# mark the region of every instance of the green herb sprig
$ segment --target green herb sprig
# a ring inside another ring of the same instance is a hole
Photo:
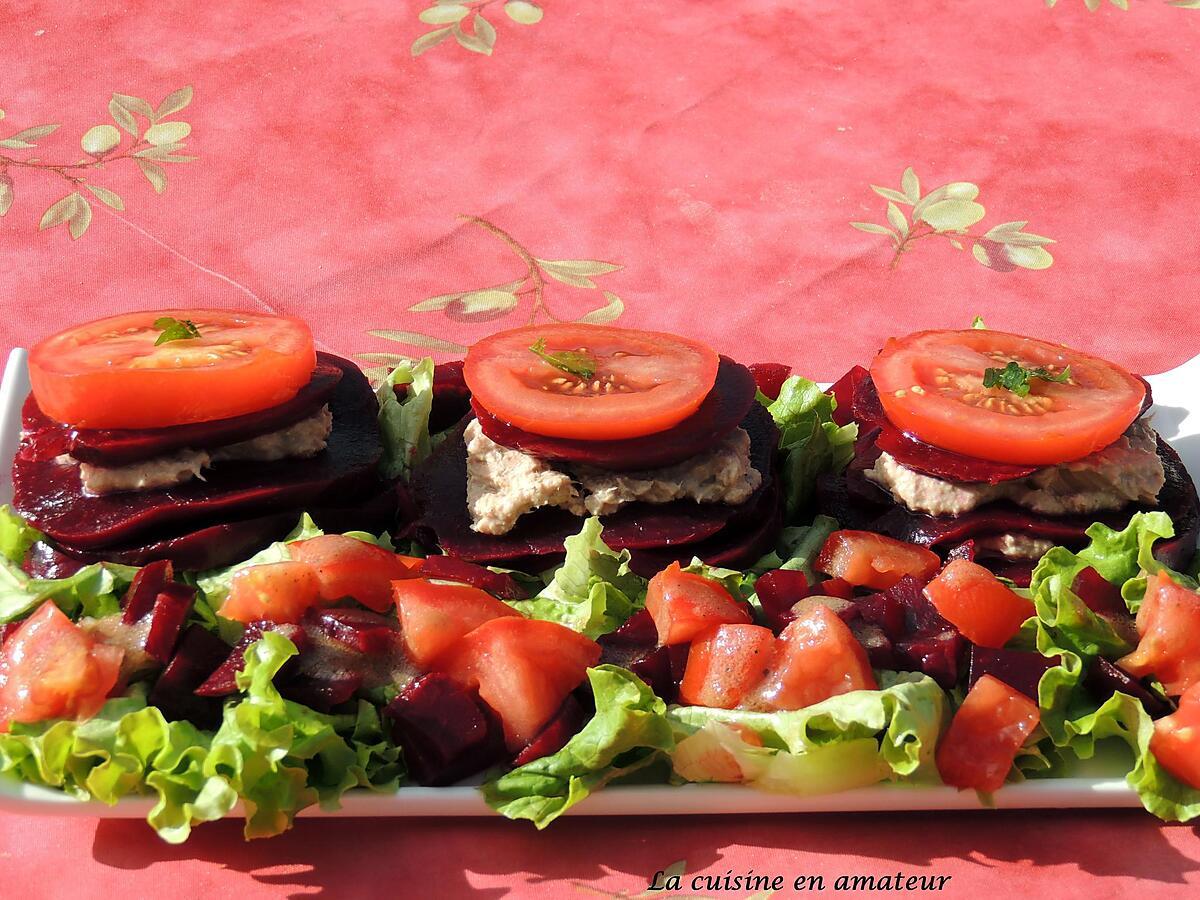
[[[1004,368],[987,368],[984,373],[983,384],[984,388],[999,387],[1023,397],[1030,393],[1030,381],[1035,378],[1054,383],[1068,383],[1071,377],[1070,366],[1066,367],[1062,372],[1056,375],[1043,367],[1026,368],[1011,360]]]
[[[197,326],[192,321],[187,319],[181,320],[167,316],[156,319],[152,326],[162,332],[155,342],[155,347],[168,342],[199,338],[201,334]]]
[[[577,376],[582,379],[591,379],[595,374],[598,367],[598,360],[591,353],[569,350],[563,350],[555,352],[548,352],[546,348],[546,342],[544,338],[540,338],[528,349],[548,364],[565,373]]]

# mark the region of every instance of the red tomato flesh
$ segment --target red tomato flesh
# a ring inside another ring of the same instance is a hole
[[[831,534],[821,549],[815,564],[816,569],[852,585],[882,590],[890,588],[906,575],[910,575],[923,582],[928,580],[941,565],[941,560],[936,554],[926,548],[870,532],[849,530],[839,530]]]
[[[229,594],[219,611],[221,617],[246,624],[256,621],[296,624],[309,608],[321,605],[321,583],[315,570],[307,564],[294,561],[284,561],[250,566],[240,571],[233,577]]]
[[[721,584],[700,575],[683,571],[676,561],[653,577],[649,583],[645,606],[657,629],[660,646],[690,642],[698,635],[715,625],[726,624],[752,624],[752,619],[745,605],[735,600]]]
[[[717,626],[699,637],[690,645],[685,673],[680,686],[680,701],[685,704],[728,709],[736,708],[745,695],[764,678],[772,661],[776,642],[774,634],[768,629],[757,625],[726,624]]]
[[[943,617],[957,627],[962,634],[974,643],[991,648],[1002,648],[1019,630],[1024,621],[1036,613],[1032,602],[1016,594],[987,569],[974,562],[961,558],[950,561],[945,567],[925,588],[925,594]]]
[[[299,319],[255,313],[199,309],[130,312],[70,328],[40,342],[30,351],[29,364],[32,391],[42,412],[60,422],[87,429],[147,429],[223,419],[267,409],[293,398],[311,379],[317,360],[309,327]],[[152,324],[162,316],[191,321],[199,331],[200,337],[155,344],[162,332]]]
[[[124,651],[118,647],[102,643],[70,621],[51,601],[46,601],[6,639],[0,651],[0,732],[7,732],[13,722],[29,723],[61,718],[86,719],[98,712],[117,682]]]
[[[463,375],[475,401],[495,417],[534,434],[556,437],[604,440],[631,438],[665,431],[696,412],[714,385],[720,360],[716,352],[701,342],[668,334],[585,324],[556,324],[523,327],[491,335],[474,344],[466,354]],[[539,339],[545,341],[545,353],[556,354],[565,351],[586,353],[594,364],[594,372],[587,378],[559,369],[530,350]]]
[[[1047,465],[1081,458],[1114,442],[1139,415],[1145,394],[1145,384],[1118,365],[1061,345],[984,328],[961,331],[925,331],[889,340],[869,368],[887,418],[901,430],[935,446],[977,458],[1009,463]],[[1044,368],[1054,376],[1071,369],[1066,384],[1032,377],[1026,397],[1001,387],[983,388],[985,369],[1003,368],[1012,361],[1027,369]]]
[[[1149,745],[1151,751],[1165,769],[1179,781],[1200,791],[1200,683],[1188,689],[1180,700],[1178,711],[1155,722],[1155,729]]]
[[[790,710],[801,709],[834,696],[858,690],[874,690],[878,687],[864,649],[845,623],[834,612],[822,605],[815,605],[787,625],[778,638],[775,653],[765,677],[753,691],[753,705],[771,710]]]
[[[405,563],[404,559],[385,549],[355,538],[332,534],[290,544],[288,548],[293,560],[310,565],[317,575],[321,600],[329,604],[348,597],[377,612],[384,612],[392,606],[392,581],[413,577],[417,574]]]
[[[599,661],[601,649],[595,642],[564,626],[551,622],[526,619],[520,616],[491,619],[464,636],[447,656],[441,667],[451,677],[468,687],[477,686],[480,696],[500,717],[504,727],[506,747],[514,754],[525,747],[555,715],[566,698],[585,678],[587,669]]]
[[[991,675],[985,675],[978,680],[968,693],[937,748],[936,763],[944,783],[962,789],[969,788],[990,793],[999,789],[1004,783],[1018,752],[1040,721],[1040,712],[1035,702]]]
[[[1119,665],[1135,677],[1154,676],[1162,683],[1167,695],[1178,696],[1200,682],[1200,595],[1177,584],[1164,572],[1160,571],[1148,581],[1146,592],[1136,620],[1140,640],[1136,649],[1118,661]]]
[[[516,610],[480,589],[466,585],[434,583],[422,578],[396,581],[391,587],[402,629],[402,638],[408,655],[416,665],[424,670],[432,669],[439,658],[455,645],[461,638],[485,622],[502,617],[521,617]]]

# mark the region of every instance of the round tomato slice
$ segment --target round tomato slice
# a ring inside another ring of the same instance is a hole
[[[1031,465],[1047,465],[1079,459],[1114,442],[1139,415],[1145,394],[1145,384],[1117,365],[1061,345],[997,331],[976,329],[961,331],[925,331],[888,341],[869,370],[888,418],[897,427],[934,446],[982,459]],[[1028,370],[1043,369],[1049,375],[1060,376],[1069,368],[1068,379],[1062,383],[1032,376],[1025,396],[1000,386],[983,387],[985,369],[1004,369],[1011,361]]]
[[[228,418],[270,408],[291,399],[311,378],[317,361],[310,328],[299,319],[255,313],[197,309],[134,312],[115,316],[71,328],[39,342],[30,352],[29,365],[33,394],[44,413],[60,422],[87,429],[156,428]],[[165,329],[154,324],[164,318],[191,324],[200,336],[158,342]]]
[[[602,440],[629,438],[665,431],[694,413],[714,386],[719,362],[717,352],[702,343],[674,335],[594,325],[560,324],[520,328],[495,334],[476,343],[467,353],[463,374],[476,402],[497,418],[532,433],[555,437]]]

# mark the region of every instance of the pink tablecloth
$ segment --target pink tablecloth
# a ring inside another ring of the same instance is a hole
[[[761,0],[566,3],[479,0],[431,11],[393,0],[294,0],[290,3],[15,0],[0,10],[0,349],[30,342],[71,320],[142,306],[253,306],[306,316],[325,347],[377,364],[427,348],[446,359],[474,337],[518,323],[583,317],[694,334],[745,360],[778,359],[829,379],[897,331],[964,325],[981,313],[990,325],[1073,342],[1151,373],[1193,356],[1200,317],[1196,223],[1200,208],[1200,10],[1164,0],[1073,0],[808,2]],[[686,858],[689,871],[863,874],[894,870],[952,875],[943,894],[968,897],[1005,891],[1077,896],[1194,894],[1200,882],[1200,836],[1125,812],[566,821],[543,834],[503,821],[307,822],[279,840],[243,846],[234,824],[203,827],[185,847],[167,848],[139,824],[0,817],[0,878],[14,896],[110,896],[118,887],[156,896],[305,893],[460,895],[468,885],[494,895],[643,890],[656,870]]]

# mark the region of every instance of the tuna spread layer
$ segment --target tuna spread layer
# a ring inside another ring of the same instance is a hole
[[[579,516],[610,514],[630,502],[666,503],[687,498],[702,503],[740,504],[748,499],[762,482],[762,474],[750,464],[750,435],[740,427],[709,450],[671,466],[644,471],[614,472],[583,466],[564,466],[497,444],[485,435],[476,419],[467,424],[464,436],[467,452],[467,501],[474,531],[499,536],[513,529],[521,515],[542,507],[557,506]]]
[[[1131,503],[1153,504],[1165,483],[1164,469],[1156,450],[1156,434],[1147,422],[1139,419],[1116,442],[1082,459],[1039,469],[1028,477],[992,485],[981,483],[955,483],[916,472],[902,465],[887,453],[882,453],[871,470],[864,472],[866,477],[891,493],[896,501],[910,510],[937,516],[963,514],[989,502],[1005,500],[1044,515],[1090,514],[1102,511],[1119,509]]]
[[[104,467],[79,462],[81,483],[86,494],[99,495],[121,492],[159,490],[183,484],[195,478],[202,478],[202,471],[218,463],[228,461],[248,461],[265,462],[312,457],[324,450],[332,427],[332,414],[326,405],[316,413],[288,427],[241,442],[209,450],[183,449],[170,454],[119,467]],[[68,456],[63,460],[74,465],[77,461]]]

